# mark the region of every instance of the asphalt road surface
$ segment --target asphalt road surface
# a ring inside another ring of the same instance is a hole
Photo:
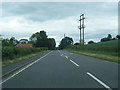
[[[36,60],[32,63],[23,68],[15,73],[11,76],[6,79],[1,83],[0,84],[2,84],[3,88],[106,88],[110,90],[113,88],[118,88],[118,64],[111,62],[90,57],[76,54],[65,51],[59,50],[54,50],[56,51],[52,51],[39,59]]]

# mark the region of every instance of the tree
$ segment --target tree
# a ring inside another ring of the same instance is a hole
[[[2,39],[2,44],[3,48],[5,46],[14,46],[18,43],[19,43],[17,39],[14,38],[16,37],[12,37],[9,39],[10,38]]]
[[[108,34],[108,36],[104,38],[101,39],[101,42],[109,41],[112,40],[112,35],[110,34]]]
[[[7,37],[6,39],[2,39],[2,46],[4,47],[5,46],[9,46],[10,44],[9,43],[10,41]]]
[[[46,40],[47,38],[46,32],[44,31],[40,31],[40,37],[42,40]]]
[[[32,42],[35,47],[48,47],[48,49],[55,49],[56,43],[54,38],[46,38],[49,36],[47,36],[45,31],[39,31],[41,32],[37,32],[30,37],[31,42]]]
[[[119,39],[120,39],[120,35],[117,35],[116,38]]]
[[[59,48],[62,49],[69,45],[73,44],[73,39],[69,37],[66,37],[62,39],[60,43]]]
[[[107,37],[109,41],[110,40],[112,39],[112,35],[110,34],[109,33]]]
[[[79,45],[79,43],[75,43],[74,45]]]
[[[48,38],[48,49],[53,50],[55,49],[56,43],[54,38]]]
[[[89,41],[88,44],[90,44],[94,43],[94,41]]]
[[[9,44],[12,46],[14,45],[15,37],[11,37],[10,40]]]
[[[109,39],[107,38],[103,38],[102,37],[101,42],[109,41]]]
[[[47,43],[47,36],[45,31],[40,31],[40,33],[37,33],[36,36],[37,40],[36,43],[36,47],[47,47],[48,46]]]
[[[112,40],[116,40],[118,39],[114,37],[113,39],[112,37]]]
[[[35,45],[33,46],[40,47],[47,47],[47,36],[45,31],[41,31],[39,32],[34,33],[36,34],[32,34],[32,36],[30,38],[31,42]]]

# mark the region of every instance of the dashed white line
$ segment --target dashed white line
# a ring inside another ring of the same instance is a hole
[[[63,54],[60,55],[63,56]]]
[[[68,59],[68,56],[66,56],[64,57]]]
[[[8,78],[1,82],[0,81],[0,85],[4,83],[15,76],[23,71],[34,64],[40,60],[45,57],[53,51],[49,52],[49,53],[45,55],[33,62],[28,65],[17,72]]]
[[[69,60],[78,67],[80,66],[75,62],[73,60]]]
[[[87,74],[99,83],[107,89],[110,90],[112,90],[109,86],[104,83],[93,75],[91,73],[87,72]]]

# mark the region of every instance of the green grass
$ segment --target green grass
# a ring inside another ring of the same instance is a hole
[[[113,62],[120,63],[119,59],[118,61],[118,56],[115,56],[110,54],[106,54],[107,52],[102,53],[104,52],[94,52],[90,51],[92,52],[88,51],[90,52],[84,51],[78,51],[74,50],[66,49],[67,51],[72,52],[74,53],[83,55],[92,57],[97,58],[104,60],[110,61]],[[119,56],[119,58],[120,58],[120,57]]]

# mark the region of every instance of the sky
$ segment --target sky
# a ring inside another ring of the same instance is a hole
[[[14,37],[19,40],[23,38],[25,39],[29,39],[31,35],[42,30],[46,31],[46,35],[47,34],[49,38],[54,38],[56,41],[58,47],[59,44],[63,37],[64,39],[64,34],[69,37],[73,38],[74,42],[74,43],[79,42],[79,31],[78,27],[79,25],[79,21],[80,15],[84,13],[85,15],[85,41],[86,43],[91,40],[96,41],[94,42],[99,42],[101,38],[106,37],[107,37],[108,34],[111,34],[114,38],[118,33],[118,3],[116,2],[3,2],[1,7],[1,4],[0,7],[0,14],[2,14],[2,18],[0,18],[0,24],[2,36],[4,38],[9,38],[13,36]]]

